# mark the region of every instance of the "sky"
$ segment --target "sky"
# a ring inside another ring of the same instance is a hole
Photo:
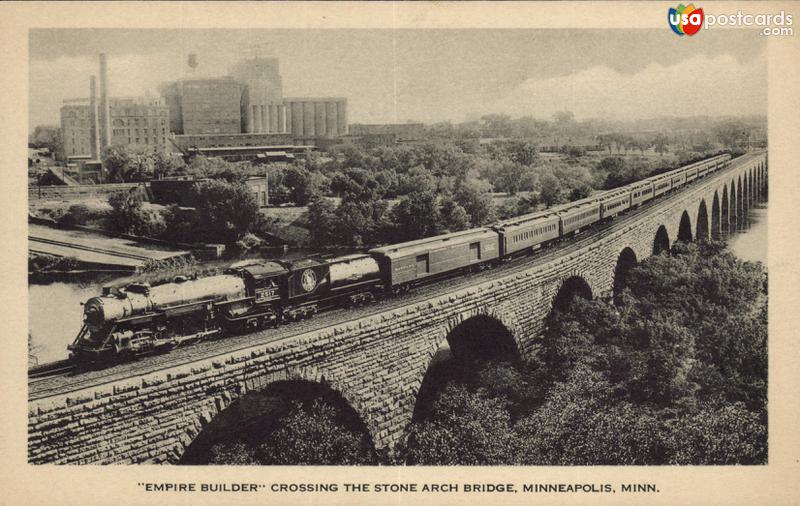
[[[766,39],[748,30],[707,30],[694,37],[678,37],[670,30],[531,29],[483,30],[472,29],[378,30],[334,29],[326,30],[134,29],[34,29],[30,31],[29,105],[30,130],[41,124],[57,124],[62,99],[88,97],[89,76],[98,72],[98,53],[109,54],[109,93],[113,96],[157,94],[158,83],[188,77],[224,76],[239,59],[255,55],[279,57],[284,96],[346,96],[350,123],[465,121],[491,112],[548,119],[557,111],[571,110],[579,120],[598,117],[621,120],[666,116],[766,114],[767,94]],[[186,64],[188,54],[196,53],[199,64],[193,72]]]

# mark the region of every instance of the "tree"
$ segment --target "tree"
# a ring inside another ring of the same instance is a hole
[[[259,212],[259,207],[254,195],[245,185],[227,183],[223,181],[212,180],[202,182],[196,186],[194,199],[199,223],[202,223],[202,235],[207,241],[227,243],[233,243],[250,231],[257,221]]]
[[[255,455],[255,450],[246,443],[242,441],[238,441],[231,443],[218,443],[211,447],[210,454],[209,464],[216,465],[257,465],[260,463]]]
[[[318,248],[339,244],[339,239],[336,235],[337,222],[336,207],[334,203],[327,198],[319,196],[315,196],[309,204],[308,209],[309,222],[308,226],[310,234],[311,245]]]
[[[413,240],[434,235],[438,232],[441,220],[438,198],[434,192],[428,191],[417,191],[405,196],[400,201],[392,210],[392,220],[396,228],[397,238],[402,241]],[[451,212],[458,212],[452,208]]]
[[[108,198],[108,202],[112,209],[108,216],[108,227],[113,231],[123,233],[132,233],[137,235],[153,237],[161,235],[167,226],[162,216],[152,209],[144,209],[144,192],[138,187],[129,191],[123,191],[112,193]]]
[[[474,180],[464,180],[458,187],[454,195],[454,200],[463,207],[469,216],[469,220],[472,226],[480,226],[492,222],[495,218],[495,211],[491,196],[486,185]]]
[[[551,388],[543,405],[516,425],[515,430],[521,443],[520,462],[527,465],[634,465],[665,463],[664,444],[660,437],[660,423],[649,409],[624,402],[615,402],[612,387],[602,374],[591,371],[589,367],[581,366],[571,371],[566,381],[558,383]]]
[[[553,118],[555,122],[558,126],[566,126],[571,124],[575,122],[574,114],[570,111],[560,111],[553,114]]]
[[[331,190],[338,195],[344,200],[361,201],[370,201],[375,200],[383,196],[387,190],[371,172],[358,168],[348,168],[343,171],[336,173],[331,180]]]
[[[661,156],[668,151],[667,147],[669,144],[669,140],[667,136],[663,134],[657,134],[653,140],[652,143],[656,152]]]
[[[369,246],[384,242],[387,228],[389,227],[386,217],[388,205],[383,201],[352,201],[348,200],[342,202],[336,211],[335,232],[338,244],[356,247]]]
[[[540,179],[540,200],[548,207],[552,207],[552,206],[563,202],[563,190],[561,182],[553,175],[548,173],[543,175]]]
[[[338,414],[334,408],[320,401],[314,401],[309,405],[304,406],[298,402],[294,403],[290,413],[279,421],[278,428],[268,435],[263,444],[259,445],[256,453],[260,463],[268,465],[356,465],[375,464],[376,458],[367,435],[358,433],[347,428],[338,418]]]
[[[516,456],[519,444],[511,427],[510,415],[501,400],[488,398],[481,394],[471,392],[464,386],[448,385],[434,403],[430,417],[421,423],[412,425],[409,430],[406,446],[400,449],[400,453],[405,463],[425,465],[491,465],[516,463]]]
[[[537,163],[539,158],[538,149],[536,145],[529,142],[515,141],[509,144],[507,149],[508,151],[510,160],[514,163],[529,167]]]
[[[107,182],[122,182],[127,181],[127,175],[131,161],[131,157],[125,146],[109,146],[103,150],[102,157],[102,165],[107,174]]]
[[[456,232],[468,228],[470,224],[469,216],[465,209],[458,203],[453,198],[451,194],[446,194],[440,197],[439,210],[441,225],[441,232]]]
[[[685,415],[669,425],[668,440],[672,455],[669,463],[681,465],[704,465],[763,464],[767,459],[767,428],[764,420],[755,413],[749,411],[741,404],[705,407],[694,413]]]
[[[158,151],[152,154],[153,166],[153,175],[155,179],[177,175],[185,173],[186,169],[186,165],[182,157],[173,155],[166,152]]]
[[[287,169],[284,175],[283,183],[289,190],[289,198],[296,204],[301,206],[305,205],[316,195],[322,192],[320,190],[321,183],[320,176],[302,167],[295,166]]]
[[[522,189],[523,179],[528,170],[520,163],[509,161],[504,161],[499,164],[494,180],[495,191],[505,192],[514,195]]]
[[[63,159],[63,146],[61,128],[54,126],[36,126],[34,131],[30,136],[29,142],[36,147],[42,148],[43,147],[48,149],[53,157],[56,158]]]
[[[176,204],[169,206],[161,212],[165,225],[164,238],[169,240],[188,243],[193,243],[198,241],[200,235],[197,231],[203,230],[194,209],[182,208]]]
[[[727,148],[734,148],[743,146],[749,138],[749,128],[739,121],[735,120],[730,120],[719,124],[714,127],[714,132],[718,140]]]

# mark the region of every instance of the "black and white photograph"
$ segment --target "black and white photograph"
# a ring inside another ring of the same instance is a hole
[[[773,417],[788,413],[775,374],[797,366],[797,355],[776,352],[772,318],[786,318],[792,295],[769,295],[769,278],[784,287],[795,258],[778,256],[768,239],[795,240],[790,211],[770,208],[770,191],[787,207],[787,156],[774,139],[797,138],[796,120],[773,121],[779,68],[770,51],[794,43],[792,5],[764,3],[641,4],[634,7],[661,19],[658,25],[563,26],[563,19],[515,27],[492,22],[489,4],[339,4],[353,11],[352,23],[280,22],[276,13],[336,12],[336,4],[299,3],[229,5],[249,13],[272,12],[266,27],[208,23],[36,24],[26,29],[16,61],[26,86],[16,132],[27,122],[27,189],[25,234],[6,236],[27,250],[27,286],[10,286],[23,319],[5,338],[22,343],[27,324],[27,380],[15,378],[28,403],[21,407],[26,474],[84,468],[143,470],[116,490],[169,501],[208,500],[325,503],[326,494],[353,493],[334,502],[379,501],[449,500],[447,493],[469,493],[467,501],[562,501],[605,497],[662,502],[664,485],[646,472],[718,469],[720,473],[776,469],[785,463]],[[629,4],[581,2],[558,6],[560,15],[600,7],[623,14]],[[454,22],[439,25],[406,9],[453,9]],[[591,478],[592,467],[640,471],[637,479]],[[393,24],[381,25],[354,14],[372,8],[393,13]],[[208,466],[223,466],[225,479],[191,480]],[[457,12],[486,12],[486,23],[458,22]],[[358,478],[374,468],[390,471],[387,483]],[[518,12],[547,14],[547,4],[526,4]],[[465,480],[438,479],[439,470],[464,472]],[[175,3],[209,13],[227,6]],[[555,479],[537,471],[554,468],[570,473]],[[18,163],[5,171],[21,181]],[[7,356],[20,370],[21,355]],[[325,472],[348,472],[349,481]],[[158,476],[175,465],[181,473]]]

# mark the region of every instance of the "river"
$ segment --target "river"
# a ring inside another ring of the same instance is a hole
[[[33,353],[40,364],[67,358],[68,354],[66,347],[77,335],[82,323],[82,302],[99,294],[104,284],[112,284],[113,281],[106,280],[86,283],[56,282],[44,285],[40,284],[30,284],[28,289],[29,297],[29,328],[33,343]],[[751,261],[760,261],[766,265],[767,249],[767,210],[766,203],[750,209],[745,227],[729,236],[728,241],[732,251],[741,259]]]
[[[732,234],[728,239],[728,243],[731,249],[740,259],[750,261],[759,261],[766,266],[767,262],[767,204],[763,203],[754,206],[749,210],[745,226],[740,230]]]

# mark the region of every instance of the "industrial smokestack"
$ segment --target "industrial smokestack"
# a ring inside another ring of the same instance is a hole
[[[90,133],[90,148],[92,157],[95,161],[100,159],[100,146],[98,117],[97,88],[96,76],[92,75],[90,78],[90,104],[89,111]]]
[[[100,67],[100,100],[99,109],[100,122],[100,130],[99,137],[101,150],[110,145],[110,119],[107,78],[107,56],[104,52],[99,55]]]

